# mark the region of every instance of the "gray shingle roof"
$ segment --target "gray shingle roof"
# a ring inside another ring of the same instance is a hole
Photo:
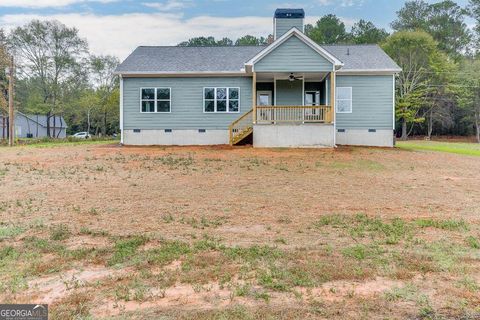
[[[400,71],[400,67],[377,45],[323,45],[321,46],[345,64],[341,70],[345,71],[350,70],[395,70]]]
[[[265,48],[260,46],[214,47],[150,47],[140,46],[116,69],[116,73],[129,72],[138,72],[140,73],[149,72],[240,72],[246,61],[247,61]]]
[[[154,73],[209,72],[240,72],[246,62],[263,50],[266,46],[240,46],[218,47],[152,47],[140,46],[116,69],[117,73]],[[326,50],[345,64],[341,70],[347,71],[352,70],[371,71],[380,70],[399,71],[400,67],[377,45],[323,45]]]

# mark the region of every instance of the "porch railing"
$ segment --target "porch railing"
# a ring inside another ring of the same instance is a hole
[[[256,123],[259,124],[286,123],[332,123],[332,110],[331,106],[321,105],[319,106],[256,106]]]

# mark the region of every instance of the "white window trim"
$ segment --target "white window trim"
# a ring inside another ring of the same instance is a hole
[[[157,113],[161,114],[170,113],[172,112],[172,91],[171,87],[141,87],[140,90],[140,113],[146,113],[153,114]],[[157,89],[168,89],[170,94],[170,99],[157,99]],[[148,111],[142,111],[142,102],[144,101],[154,101],[154,109],[156,109],[152,112]],[[160,101],[168,101],[170,102],[170,106],[169,111],[158,111],[157,112],[158,108],[157,102]],[[145,89],[154,89],[154,99],[142,99],[142,90]]]
[[[336,112],[342,114],[349,114],[353,113],[353,91],[352,87],[336,87],[336,99],[335,103],[336,107]],[[338,101],[349,101],[350,103],[350,111],[339,111],[338,109],[338,105],[339,107]],[[338,97],[339,89],[349,89],[350,93],[350,99],[339,99]]]
[[[203,103],[202,107],[203,109],[203,113],[208,114],[233,114],[240,113],[241,105],[241,91],[240,87],[232,87],[224,86],[226,87],[218,86],[220,87],[215,87],[211,86],[213,87],[203,87],[202,96],[203,94]],[[217,111],[217,89],[219,89],[220,88],[225,88],[227,89],[227,93],[226,102],[227,110],[225,111]],[[238,99],[232,99],[233,101],[238,100],[238,111],[229,111],[229,105],[230,99],[229,90],[231,89],[237,89],[238,91]],[[213,100],[214,102],[214,111],[212,112],[207,112],[205,109],[205,101],[207,100]],[[214,89],[214,99],[205,99],[205,90],[208,89]]]

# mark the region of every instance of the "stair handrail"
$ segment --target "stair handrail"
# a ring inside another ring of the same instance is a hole
[[[231,123],[229,127],[229,138],[230,144],[233,144],[234,134],[234,130],[236,125],[243,121],[244,119],[253,114],[253,109],[251,109],[251,110],[247,112],[240,117],[236,120]],[[253,121],[252,119],[251,125],[253,125]],[[245,127],[245,129],[247,128],[249,127]]]

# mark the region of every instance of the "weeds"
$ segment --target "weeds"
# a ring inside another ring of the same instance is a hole
[[[468,231],[469,227],[467,223],[463,220],[443,220],[423,219],[418,219],[420,220],[416,220],[417,227],[418,226],[422,228],[430,228],[428,227],[434,228],[452,231]]]
[[[354,238],[363,238],[367,236],[374,238],[383,238],[386,244],[393,245],[398,243],[402,240],[411,237],[412,233],[412,228],[409,224],[398,218],[391,220],[391,222],[384,222],[379,218],[372,218],[364,214],[358,214],[354,216],[339,215],[335,214],[333,215],[322,216],[318,221],[314,223],[315,227],[320,228],[327,226],[334,228],[347,230],[350,235]]]
[[[172,170],[175,169],[187,169],[191,167],[195,162],[194,158],[190,153],[187,157],[175,155],[168,155],[154,158],[154,161],[168,167]]]
[[[140,246],[145,244],[148,240],[148,238],[144,236],[135,236],[133,237],[119,240],[115,243],[113,256],[109,259],[108,264],[110,265],[114,265],[125,262],[135,254],[137,250]]]
[[[66,224],[60,224],[58,225],[52,226],[50,229],[50,239],[56,241],[60,241],[68,239],[71,235],[71,232]]]
[[[24,228],[18,226],[0,225],[0,241],[4,239],[12,238],[24,232]]]
[[[476,238],[472,236],[470,236],[466,238],[466,242],[468,245],[470,247],[474,249],[480,249],[480,241]]]

